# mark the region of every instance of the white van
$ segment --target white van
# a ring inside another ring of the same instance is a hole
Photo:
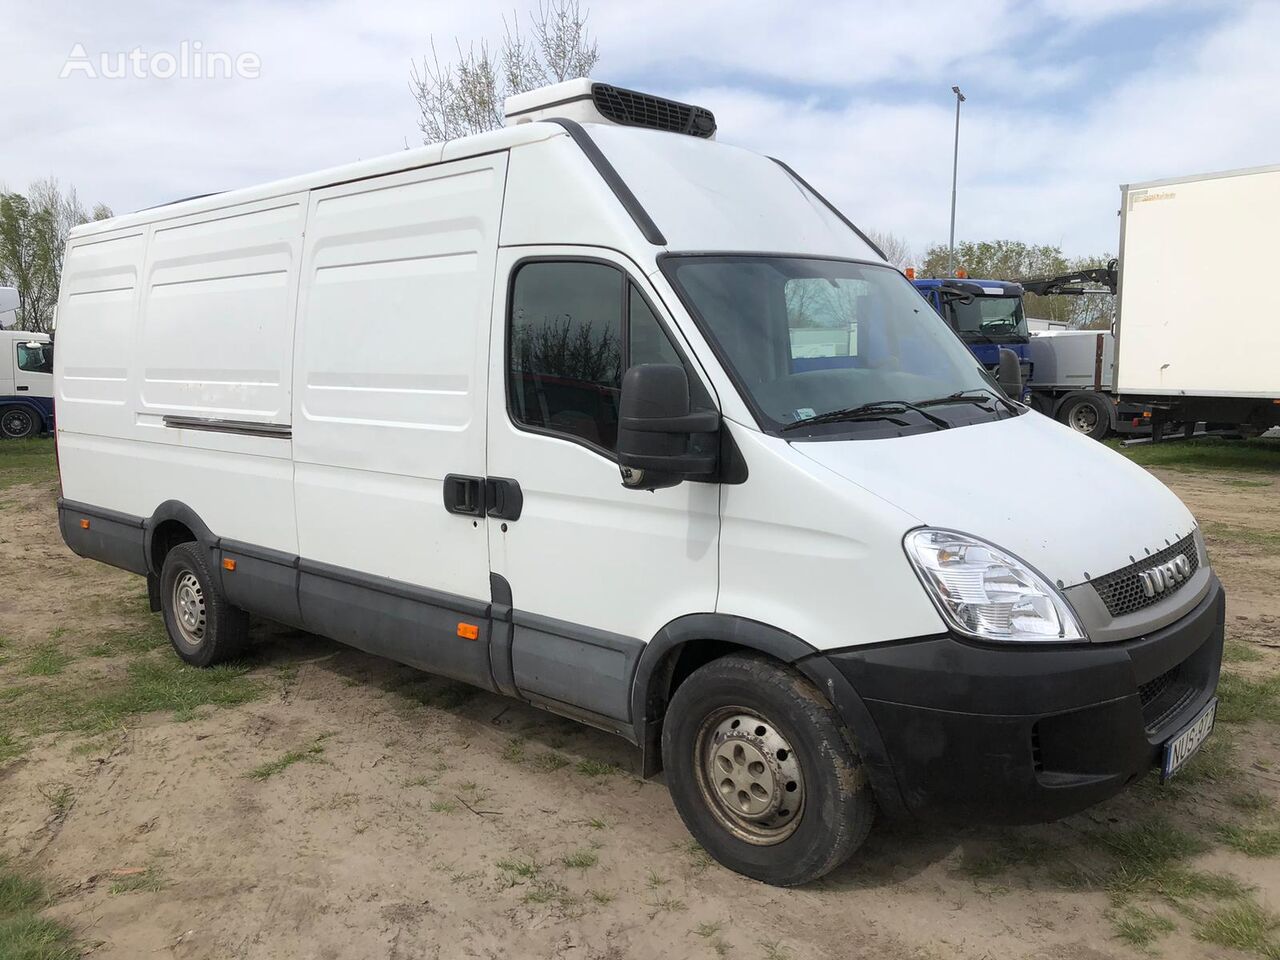
[[[0,439],[21,439],[34,436],[53,428],[53,342],[48,334],[13,330],[0,330]]]
[[[860,846],[875,814],[1011,823],[1061,818],[1112,795],[1157,765],[1171,775],[1212,727],[1225,604],[1192,515],[1163,485],[1115,453],[1007,399],[956,336],[861,232],[783,163],[714,141],[715,118],[703,109],[584,80],[511,99],[506,129],[76,228],[67,248],[55,368],[64,538],[76,552],[143,574],[180,657],[201,666],[238,654],[252,613],[539,705],[621,735],[639,747],[646,776],[661,769],[692,834],[725,866],[773,884],[798,884],[826,874]],[[1042,490],[1065,491],[1046,511]]]

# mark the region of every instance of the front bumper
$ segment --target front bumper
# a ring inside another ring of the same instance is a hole
[[[883,808],[923,818],[1009,824],[1043,822],[1070,815],[1110,797],[1147,772],[1159,758],[1161,746],[1208,702],[1217,686],[1223,643],[1225,597],[1216,576],[1197,607],[1172,624],[1139,638],[1115,643],[1044,648],[982,645],[950,635],[826,655],[828,663],[851,685],[864,706],[854,731],[871,719],[881,773],[873,780]]]

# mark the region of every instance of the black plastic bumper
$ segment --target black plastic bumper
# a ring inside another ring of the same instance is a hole
[[[1119,643],[1046,648],[982,646],[950,635],[827,655],[827,662],[847,680],[865,707],[857,725],[865,727],[868,712],[879,740],[873,759],[884,771],[872,781],[887,811],[907,812],[921,818],[1007,824],[1043,822],[1070,815],[1110,797],[1147,772],[1159,758],[1162,744],[1197,714],[1216,690],[1222,653],[1225,598],[1215,576],[1203,600],[1184,618],[1150,635]]]

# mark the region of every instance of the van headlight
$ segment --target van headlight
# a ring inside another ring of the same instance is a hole
[[[903,540],[908,556],[938,608],[957,630],[975,638],[997,641],[1079,641],[1087,639],[1074,613],[1055,588],[1023,562],[995,546],[965,534],[924,528],[912,531]]]

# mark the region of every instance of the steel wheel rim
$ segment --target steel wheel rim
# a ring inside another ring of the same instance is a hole
[[[775,724],[755,710],[731,705],[712,712],[701,723],[695,741],[695,769],[704,802],[722,826],[737,838],[759,846],[776,845],[789,837],[800,826],[805,798],[805,781],[795,750]]]
[[[19,438],[25,436],[30,430],[31,423],[29,414],[21,410],[12,410],[5,414],[2,423],[3,434],[12,438]]]
[[[1077,432],[1090,433],[1095,429],[1098,423],[1098,413],[1090,404],[1080,403],[1073,408],[1070,415],[1070,424]]]
[[[173,590],[173,608],[178,629],[185,641],[192,646],[199,646],[204,640],[206,625],[206,611],[204,594],[199,581],[193,572],[188,570],[181,573],[175,582]]]

